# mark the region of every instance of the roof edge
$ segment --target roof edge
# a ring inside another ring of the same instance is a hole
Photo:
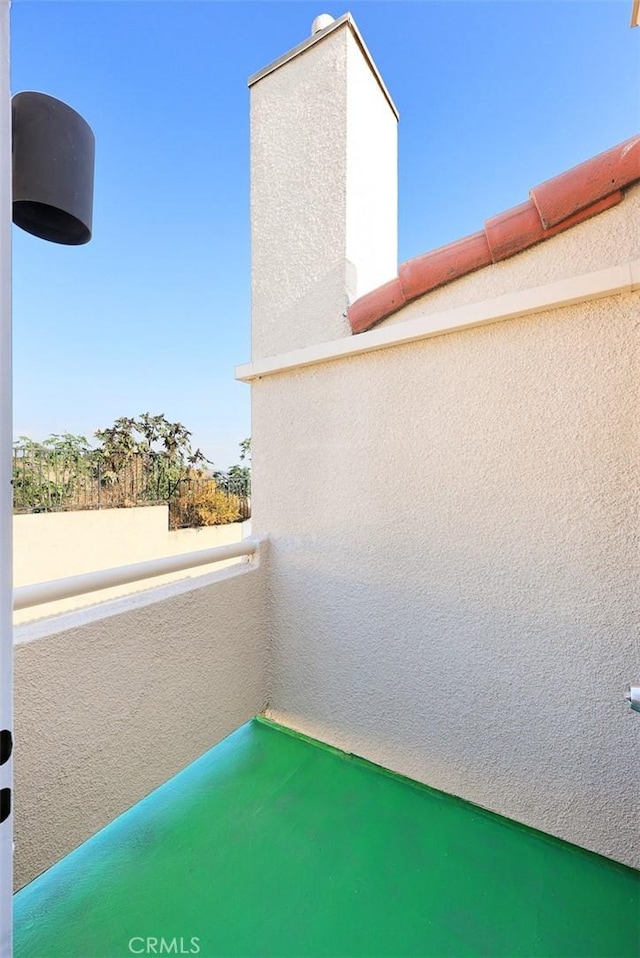
[[[618,204],[622,199],[624,190],[640,179],[640,134],[555,177],[532,189],[527,201],[485,221],[483,230],[402,263],[396,278],[359,298],[348,308],[348,316],[353,334],[361,333],[397,312],[406,304],[461,277],[518,254]]]

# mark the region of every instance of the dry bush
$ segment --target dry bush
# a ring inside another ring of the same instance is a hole
[[[217,486],[215,482],[211,481],[191,485],[184,489],[170,504],[170,528],[174,529],[188,527],[192,528],[231,523],[238,521],[242,513],[240,500],[238,496],[228,494]]]

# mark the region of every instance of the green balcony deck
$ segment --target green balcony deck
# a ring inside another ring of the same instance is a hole
[[[116,958],[138,954],[199,954],[205,958],[289,956],[451,956],[508,956],[581,956],[637,956],[640,921],[640,885],[635,871],[304,738],[261,719],[255,718],[77,849],[15,896],[15,958]]]

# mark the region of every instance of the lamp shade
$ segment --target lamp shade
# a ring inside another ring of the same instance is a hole
[[[13,172],[13,222],[24,230],[45,240],[67,245],[80,245],[90,241],[92,228],[95,140],[93,132],[83,117],[63,102],[45,94],[34,92],[21,92],[14,96],[12,102]]]

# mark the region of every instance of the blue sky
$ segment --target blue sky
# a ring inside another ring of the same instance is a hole
[[[250,357],[249,153],[247,77],[305,38],[317,13],[338,16],[350,8],[399,109],[399,261],[478,230],[486,218],[526,199],[529,188],[640,131],[640,29],[629,29],[631,0],[582,3],[578,0],[407,2],[219,2],[215,0],[111,2],[107,0],[14,0],[12,14],[12,91],[39,90],[67,101],[90,121],[97,139],[94,239],[85,247],[67,248],[45,243],[14,228],[14,433],[41,439],[53,432],[92,433],[122,415],[161,412],[191,428],[195,441],[220,469],[238,460],[238,444],[250,431],[250,387],[234,381],[234,366]]]

